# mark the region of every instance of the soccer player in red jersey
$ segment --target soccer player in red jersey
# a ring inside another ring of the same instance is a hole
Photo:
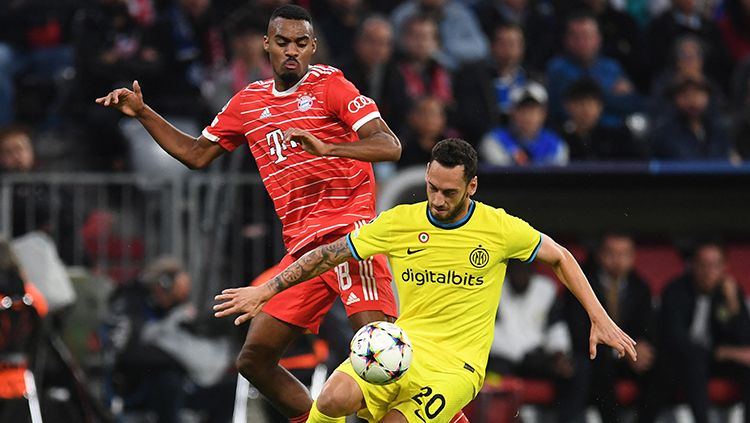
[[[309,13],[301,7],[288,5],[276,9],[270,19],[264,46],[270,57],[274,75],[271,79],[251,83],[233,97],[200,136],[195,138],[179,131],[144,103],[140,86],[136,80],[131,90],[124,88],[117,89],[95,101],[138,119],[162,148],[190,168],[203,168],[226,151],[247,143],[283,226],[283,236],[288,253],[279,265],[282,270],[304,253],[341,237],[375,217],[375,182],[371,162],[399,160],[401,150],[400,141],[382,119],[374,102],[362,94],[334,67],[309,64],[317,45]],[[379,256],[364,262],[350,261],[319,277],[275,297],[252,322],[237,363],[240,372],[293,422],[304,421],[312,403],[306,388],[277,363],[292,340],[306,330],[317,332],[322,318],[330,308],[336,296],[340,296],[347,310],[352,327],[356,329],[372,321],[393,319],[397,312],[391,285],[391,276],[384,256]]]

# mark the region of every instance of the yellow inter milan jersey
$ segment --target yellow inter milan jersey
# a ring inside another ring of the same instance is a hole
[[[348,235],[349,246],[355,258],[361,260],[376,254],[384,254],[388,257],[399,294],[400,316],[395,323],[405,330],[413,344],[414,356],[413,366],[407,374],[419,366],[419,372],[445,372],[451,369],[459,369],[476,374],[474,395],[481,387],[493,336],[493,329],[508,259],[533,261],[541,243],[541,234],[524,221],[499,209],[472,200],[466,217],[457,222],[446,225],[433,218],[426,202],[398,206],[380,214],[377,218]]]

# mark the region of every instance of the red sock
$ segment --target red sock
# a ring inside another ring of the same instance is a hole
[[[470,423],[468,419],[464,414],[462,410],[461,410],[451,419],[450,423]]]
[[[293,418],[290,418],[289,421],[291,423],[305,423],[307,420],[309,416],[309,411],[301,415]]]

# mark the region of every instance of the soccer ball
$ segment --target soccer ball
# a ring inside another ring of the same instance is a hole
[[[354,336],[350,344],[350,361],[355,372],[363,379],[371,384],[383,385],[391,383],[401,378],[409,368],[412,360],[412,349],[411,344],[405,332],[395,324],[382,321],[378,321],[363,326]]]

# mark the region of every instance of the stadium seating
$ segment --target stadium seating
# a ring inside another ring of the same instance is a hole
[[[512,421],[520,405],[530,405],[544,407],[553,407],[556,393],[554,384],[544,380],[505,377],[500,380],[489,378],[477,398],[463,410],[471,421],[490,423],[503,423]],[[683,273],[683,261],[678,250],[669,243],[647,243],[638,246],[636,254],[636,269],[649,284],[654,297],[658,297],[668,282]],[[742,287],[746,295],[750,298],[750,244],[731,244],[726,245],[729,271]],[[740,399],[740,387],[728,379],[714,378],[709,383],[709,399],[713,405],[724,407],[737,403]],[[639,390],[635,382],[630,380],[621,380],[616,387],[616,396],[619,403],[625,406],[633,406],[638,398]],[[588,256],[586,248],[581,244],[563,242],[580,263],[584,263]],[[538,266],[537,270],[555,279],[554,275],[548,266]],[[682,392],[675,392],[675,402],[681,402],[684,398]]]

